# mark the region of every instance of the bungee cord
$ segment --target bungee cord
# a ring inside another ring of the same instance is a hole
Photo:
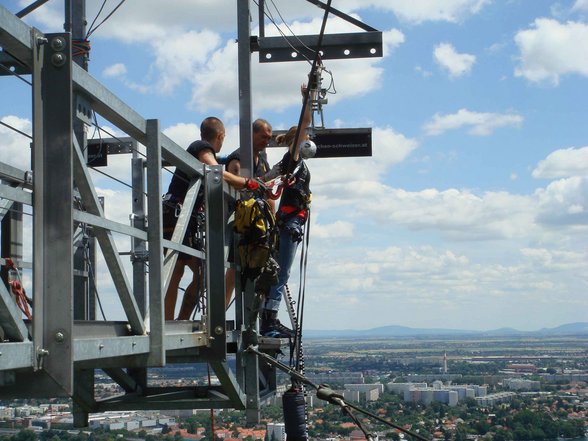
[[[417,439],[421,441],[429,441],[429,439],[415,432],[409,430],[391,421],[387,420],[345,400],[343,396],[338,394],[327,385],[316,385],[306,377],[295,369],[288,366],[266,353],[260,351],[256,346],[250,345],[245,351],[255,354],[273,366],[284,372],[300,383],[308,386],[315,390],[317,398],[339,406],[341,407],[343,411],[353,419],[366,436],[366,439],[374,439],[367,437],[371,435],[360,422],[351,412],[352,409],[364,414]]]

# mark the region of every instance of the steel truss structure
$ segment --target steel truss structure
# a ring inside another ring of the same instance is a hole
[[[29,26],[0,6],[0,45],[20,71],[31,73],[33,119],[32,167],[34,174],[0,162],[2,215],[4,223],[3,238],[10,236],[2,251],[2,257],[13,257],[20,268],[32,268],[33,288],[33,320],[24,320],[5,283],[0,283],[0,321],[6,339],[0,343],[0,398],[72,396],[76,410],[76,425],[86,426],[88,413],[124,409],[244,408],[258,409],[260,396],[258,367],[255,357],[242,354],[244,319],[242,298],[237,302],[234,330],[227,329],[224,300],[225,246],[226,202],[236,197],[223,183],[221,166],[204,166],[160,131],[159,122],[143,118],[72,61],[72,43],[69,33],[45,34]],[[85,149],[73,134],[72,122],[76,117],[86,122],[94,111],[137,143],[145,146],[145,157],[132,157],[133,202],[132,225],[120,223],[106,218],[83,153]],[[74,252],[81,227],[92,229],[107,265],[126,318],[123,322],[96,321],[74,315]],[[202,259],[206,272],[206,294],[207,315],[195,322],[164,322],[163,297],[180,251]],[[164,162],[183,170],[192,180],[173,237],[169,241],[162,238],[161,170]],[[220,386],[153,387],[147,382],[147,369],[173,363],[197,363],[210,363],[220,381]],[[200,185],[205,189],[206,247],[204,253],[181,245]],[[31,206],[33,215],[33,241],[32,262],[22,262],[22,221],[11,215],[15,204]],[[124,395],[101,400],[94,398],[95,369],[102,369],[125,391]],[[125,269],[113,233],[126,236],[133,241],[132,280]],[[227,361],[227,353],[236,353],[238,369],[231,370]],[[276,384],[270,378],[264,385]],[[171,250],[164,258],[164,247]]]
[[[112,410],[230,408],[246,410],[249,422],[258,422],[260,402],[276,390],[275,370],[244,349],[253,343],[274,354],[279,350],[280,340],[258,338],[250,306],[254,304],[253,286],[238,287],[233,325],[228,327],[224,301],[227,241],[225,237],[228,204],[237,195],[223,183],[221,166],[206,167],[161,132],[158,120],[144,118],[72,60],[72,38],[70,33],[45,34],[27,24],[0,5],[0,64],[15,74],[30,75],[32,108],[31,173],[0,161],[0,217],[2,225],[0,304],[0,387],[0,398],[73,397],[75,427],[87,426],[89,413]],[[123,141],[136,153],[138,144],[144,146],[145,156],[132,155],[130,162],[132,185],[131,225],[106,218],[86,157],[87,140],[80,141],[73,126],[81,121],[88,124],[95,113],[126,135]],[[165,321],[163,301],[179,251],[195,256],[203,262],[206,283],[205,292],[206,314],[196,321]],[[95,300],[86,268],[80,268],[75,261],[80,239],[88,229],[96,239],[124,312],[125,321],[95,320]],[[249,0],[238,0],[238,13],[240,112],[242,170],[246,173],[252,168],[251,136],[250,55],[255,48],[249,36]],[[162,239],[162,165],[173,165],[190,176],[189,190],[171,240]],[[213,369],[221,385],[157,386],[148,381],[148,369],[179,363],[208,363]],[[8,256],[18,268],[32,271],[32,319],[24,319],[8,287]],[[205,249],[200,251],[181,245],[199,189],[203,187],[205,198]],[[124,392],[119,396],[96,399],[96,369],[104,371]],[[23,261],[23,205],[32,212],[32,261]],[[130,272],[115,239],[115,234],[131,243]],[[277,49],[275,41],[262,39],[257,43],[261,48],[270,43],[272,51]],[[231,356],[236,360],[234,370],[228,363]]]

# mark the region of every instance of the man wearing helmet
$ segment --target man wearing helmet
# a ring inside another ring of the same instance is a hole
[[[288,146],[288,150],[280,162],[276,164],[264,180],[272,179],[277,175],[287,175],[290,184],[284,187],[276,217],[280,232],[278,258],[279,270],[277,283],[271,288],[264,305],[261,315],[260,333],[264,336],[280,338],[290,337],[294,335],[293,331],[280,323],[277,317],[281,300],[285,293],[286,285],[289,279],[291,267],[295,257],[298,245],[302,241],[304,226],[309,216],[310,203],[311,199],[310,182],[311,175],[305,161],[316,153],[316,145],[308,139],[306,129],[310,124],[311,119],[310,108],[310,99],[303,114],[301,129],[296,126],[291,127],[287,133],[276,137],[276,144]],[[303,96],[305,91],[305,85],[301,89]]]

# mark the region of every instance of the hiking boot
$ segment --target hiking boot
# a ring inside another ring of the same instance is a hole
[[[268,310],[264,309],[261,316],[260,331],[260,335],[267,337],[278,338],[293,338],[295,334],[293,330],[289,328],[282,324],[277,318],[277,311]]]
[[[282,324],[277,318],[274,323],[269,323],[267,327],[261,328],[260,331],[261,335],[266,337],[281,338],[294,338],[295,332],[291,329]]]

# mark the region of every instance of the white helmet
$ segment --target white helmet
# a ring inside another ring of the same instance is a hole
[[[302,159],[307,159],[311,158],[315,156],[317,150],[317,146],[316,145],[312,140],[308,139],[303,141],[302,141],[299,146],[300,155]]]

